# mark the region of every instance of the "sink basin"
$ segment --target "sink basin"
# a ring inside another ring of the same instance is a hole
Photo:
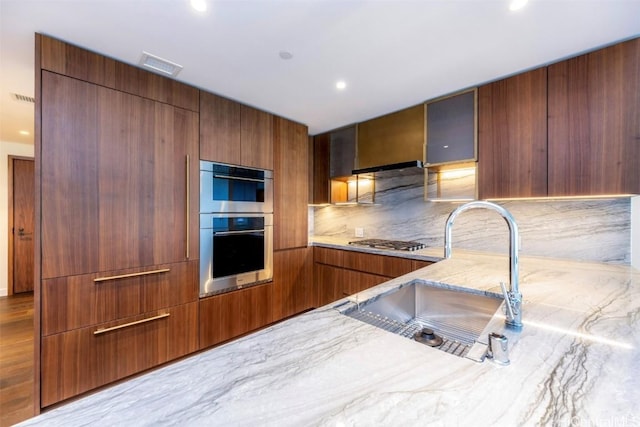
[[[425,343],[434,343],[439,345],[431,345],[451,354],[479,361],[483,360],[486,347],[486,338],[483,344],[478,341],[481,336],[486,337],[485,329],[496,314],[501,314],[500,307],[503,302],[503,298],[490,294],[457,288],[431,282],[417,280],[408,283],[395,290],[352,305],[344,310],[343,314],[388,331]],[[481,348],[472,351],[474,344],[479,344]],[[443,339],[424,339],[435,336]]]

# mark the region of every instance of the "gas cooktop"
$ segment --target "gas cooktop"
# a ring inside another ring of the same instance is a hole
[[[350,245],[365,246],[374,248],[387,249],[409,251],[413,251],[421,249],[426,248],[426,245],[420,242],[414,241],[399,241],[395,240],[373,239],[365,239],[363,240],[353,241],[349,242]]]

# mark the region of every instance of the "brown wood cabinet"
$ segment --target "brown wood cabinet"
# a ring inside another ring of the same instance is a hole
[[[36,35],[36,255],[34,300],[36,344],[35,380],[36,410],[195,351],[198,347],[198,190],[198,107],[198,90],[52,39]],[[93,334],[104,327],[113,329]]]
[[[139,68],[81,48],[59,40],[38,34],[36,34],[37,58],[38,72],[42,69],[123,92],[153,100],[180,108],[198,112],[199,108],[199,92],[196,88]]]
[[[347,288],[346,279],[344,276],[344,269],[337,267],[316,262],[314,265],[314,285],[316,289],[316,306],[320,307],[347,296]]]
[[[321,247],[314,247],[314,284],[316,288],[316,306],[322,306],[344,297],[364,290],[376,285],[418,269],[432,264],[432,262],[398,257]]]
[[[191,257],[197,258],[198,236],[196,227],[187,228],[188,223],[197,224],[197,139],[198,115],[193,112],[71,78],[43,71],[42,76],[42,143],[41,147],[42,259],[42,278],[51,278],[183,261]],[[187,180],[194,191],[187,195]]]
[[[330,151],[330,132],[325,134],[317,135],[312,138],[312,144],[310,153],[313,160],[313,176],[311,181],[312,185],[311,190],[311,203],[318,204],[323,204],[330,203],[329,187],[330,187],[329,165]]]
[[[549,177],[548,196],[640,193],[640,110],[640,38],[632,40],[548,66],[549,92],[549,134],[548,138],[549,152]]]
[[[485,85],[478,89],[479,139],[478,168],[478,195],[480,199],[493,198],[526,197],[543,197],[547,195],[547,69],[540,68],[535,70]]]
[[[42,284],[42,335],[44,336],[129,317],[174,305],[184,304],[198,300],[198,260],[180,263],[160,265],[148,267],[64,277],[44,280]]]
[[[278,117],[274,117],[274,155],[274,250],[279,250],[303,247],[307,247],[308,237],[308,133],[306,126]]]
[[[197,303],[194,302],[148,313],[121,320],[47,336],[42,339],[42,354],[41,405],[45,407],[71,397],[187,354],[197,350]],[[117,328],[100,334],[100,329]]]
[[[200,159],[236,165],[273,170],[273,118],[271,114],[201,90],[200,95]]]
[[[229,340],[264,326],[272,322],[272,283],[262,284],[236,291],[201,299],[199,303],[199,344],[201,349]]]
[[[312,248],[299,248],[274,252],[274,275],[272,287],[273,321],[277,321],[300,313],[315,307],[315,297],[313,283],[313,267]]]

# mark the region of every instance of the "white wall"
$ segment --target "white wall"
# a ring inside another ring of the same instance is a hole
[[[9,263],[8,256],[8,246],[9,220],[8,216],[9,206],[9,196],[8,187],[9,177],[8,173],[9,159],[10,155],[15,156],[34,157],[34,146],[29,144],[0,141],[0,296],[6,296],[8,293],[8,267]]]
[[[631,265],[636,268],[640,270],[640,196],[632,197],[631,204]]]

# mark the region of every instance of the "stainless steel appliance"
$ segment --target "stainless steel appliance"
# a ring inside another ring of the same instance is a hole
[[[200,298],[230,291],[271,280],[273,275],[273,243],[272,184],[271,171],[259,170],[201,161],[200,214]]]
[[[244,212],[273,213],[273,187],[272,172],[268,170],[260,170],[205,161],[200,160],[200,213],[230,212]]]
[[[353,241],[349,242],[350,245],[363,246],[382,249],[387,249],[409,251],[413,251],[422,249],[427,247],[426,245],[420,242],[414,241],[401,241],[395,240],[373,239],[365,239],[363,240]]]

